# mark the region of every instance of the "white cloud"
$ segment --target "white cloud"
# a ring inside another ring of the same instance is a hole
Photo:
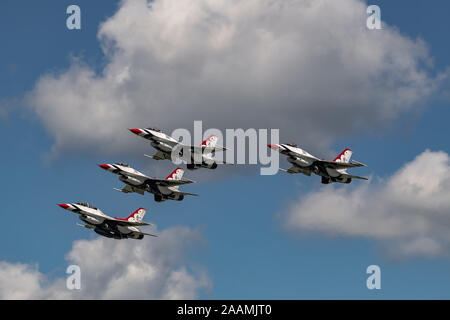
[[[43,296],[48,294],[41,291],[41,284],[44,280],[44,276],[38,272],[36,267],[23,264],[12,264],[5,262],[0,262],[0,299],[26,299],[32,296]]]
[[[177,128],[191,128],[194,120],[204,120],[204,128],[282,128],[282,138],[301,141],[303,145],[324,150],[333,139],[382,127],[385,123],[410,110],[433,92],[440,81],[428,73],[431,58],[423,41],[409,39],[387,24],[380,30],[366,30],[366,4],[359,0],[338,1],[330,0],[307,1],[261,0],[156,0],[149,3],[145,0],[123,0],[117,12],[100,26],[98,37],[108,62],[100,73],[79,61],[74,61],[69,69],[59,73],[42,75],[27,100],[54,139],[53,154],[91,150],[95,152],[125,153],[138,149],[142,153],[142,142],[125,131],[126,127],[159,126],[168,131]]]
[[[182,227],[174,227],[161,232],[158,238],[145,238],[141,241],[126,240],[116,241],[100,237],[94,240],[83,240],[75,241],[71,250],[66,257],[69,264],[79,265],[81,269],[81,290],[67,290],[66,285],[66,278],[60,278],[51,280],[39,271],[37,266],[0,262],[0,299],[194,299],[199,297],[200,291],[211,289],[211,282],[204,271],[191,263],[186,263],[187,259],[185,252],[191,246],[195,246],[203,241],[201,236],[197,231]]]
[[[362,237],[377,240],[391,253],[396,256],[406,256],[421,255],[425,256],[450,255],[450,168],[449,155],[444,152],[432,152],[427,150],[405,165],[389,178],[378,183],[363,183],[352,189],[347,186],[326,186],[303,197],[282,216],[287,228],[293,231],[311,231],[341,236]]]

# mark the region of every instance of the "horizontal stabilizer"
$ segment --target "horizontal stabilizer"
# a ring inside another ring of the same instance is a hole
[[[141,232],[139,232],[139,234],[155,237],[159,237],[156,235],[147,233]]]
[[[360,162],[356,161],[352,161],[351,163],[359,167],[365,167],[368,166]]]
[[[368,178],[364,177],[357,176],[348,174],[343,174],[344,177],[363,180],[368,180]]]
[[[199,196],[199,194],[190,193],[184,192],[178,192],[179,194],[193,196]]]

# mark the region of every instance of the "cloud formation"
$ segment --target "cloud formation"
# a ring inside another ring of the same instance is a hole
[[[66,285],[66,278],[61,278],[51,280],[39,271],[37,266],[0,262],[0,299],[194,299],[199,297],[200,291],[211,289],[211,282],[205,272],[197,266],[186,263],[186,251],[202,242],[202,237],[197,231],[184,227],[174,227],[161,232],[157,239],[145,239],[141,241],[125,240],[115,241],[101,237],[91,240],[79,240],[74,242],[72,249],[67,255],[68,264],[78,265],[81,269],[81,290],[67,290]]]
[[[169,132],[176,128],[191,128],[194,120],[204,120],[204,128],[281,128],[281,138],[301,141],[302,145],[323,151],[332,140],[357,132],[362,133],[379,128],[386,123],[411,110],[436,89],[440,80],[430,74],[431,59],[424,41],[409,39],[394,28],[383,24],[383,30],[370,31],[366,27],[366,4],[359,0],[338,1],[328,0],[215,0],[123,0],[117,12],[99,27],[98,38],[108,63],[99,74],[79,60],[74,60],[70,68],[57,73],[43,75],[28,96],[28,104],[35,111],[54,140],[53,153],[88,151],[104,153],[126,153],[141,150],[125,130],[129,127],[158,126]]]
[[[361,237],[376,240],[391,254],[395,256],[425,256],[450,255],[450,168],[449,155],[444,152],[433,152],[428,150],[417,156],[412,162],[406,164],[390,177],[377,183],[372,182],[359,184],[356,188],[350,189],[346,186],[326,186],[303,197],[282,216],[287,229],[294,231],[304,231],[319,232],[332,235],[354,237]]]

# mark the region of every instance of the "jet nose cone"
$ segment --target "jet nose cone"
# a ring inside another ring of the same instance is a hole
[[[277,144],[268,144],[270,145],[266,145],[270,148],[276,150],[280,149],[280,146]]]
[[[128,129],[133,133],[138,135],[143,132],[139,129],[135,129],[137,128],[133,129]]]
[[[64,209],[70,208],[69,207],[69,205],[65,204],[58,204],[58,206],[59,206]]]
[[[99,164],[98,166],[103,169],[106,170],[108,170],[110,167],[110,165],[106,164]]]

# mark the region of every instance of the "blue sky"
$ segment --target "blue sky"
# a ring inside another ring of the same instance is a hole
[[[286,231],[279,214],[301,198],[322,187],[318,177],[278,174],[274,176],[259,176],[257,167],[253,166],[239,174],[222,175],[217,179],[202,179],[198,171],[185,173],[187,177],[199,183],[185,187],[186,191],[200,194],[200,198],[189,198],[182,202],[155,203],[150,196],[116,194],[111,188],[121,186],[115,178],[99,169],[96,164],[124,160],[151,173],[152,168],[145,157],[132,155],[124,156],[121,152],[104,154],[83,150],[69,155],[61,154],[49,161],[46,157],[55,140],[33,109],[26,106],[26,98],[42,74],[65,71],[71,64],[71,57],[78,57],[99,73],[109,61],[103,54],[97,36],[99,24],[115,13],[119,5],[117,1],[75,1],[82,9],[82,31],[70,31],[65,28],[65,10],[73,1],[7,1],[0,4],[0,37],[2,45],[0,52],[0,106],[6,107],[7,115],[0,117],[0,139],[3,149],[2,217],[4,222],[0,242],[0,260],[15,263],[38,264],[39,271],[51,278],[63,277],[68,263],[65,258],[76,239],[95,239],[98,235],[76,226],[76,217],[62,211],[56,204],[61,202],[86,201],[93,203],[109,215],[126,216],[141,205],[149,210],[145,220],[157,223],[159,231],[175,226],[184,226],[199,230],[205,241],[186,256],[193,268],[199,266],[206,271],[213,285],[211,289],[201,293],[200,298],[235,299],[307,299],[314,298],[337,299],[438,299],[450,297],[450,262],[446,256],[396,258],[389,255],[377,241],[369,238],[337,236],[318,232]],[[449,81],[445,82],[416,110],[374,128],[368,132],[356,132],[334,139],[329,147],[334,151],[349,146],[355,151],[354,158],[368,164],[368,168],[358,169],[357,174],[387,178],[426,149],[449,152]],[[434,64],[432,73],[443,71],[450,65],[450,46],[444,36],[450,25],[447,15],[450,5],[443,1],[429,5],[422,1],[373,1],[381,7],[383,21],[399,29],[402,34],[413,39],[420,37],[428,45]],[[382,289],[369,291],[366,287],[366,267],[372,264],[380,265],[382,272]],[[134,143],[137,138],[126,132],[125,128],[118,128],[130,143]],[[139,141],[142,153],[152,152],[145,141]],[[357,181],[345,188],[355,188],[364,182]],[[286,161],[282,159],[282,167],[288,167]],[[157,241],[161,239],[145,239],[142,241]]]

